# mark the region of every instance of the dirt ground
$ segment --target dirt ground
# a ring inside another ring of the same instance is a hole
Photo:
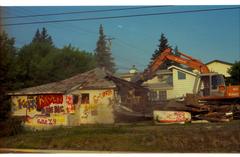
[[[46,131],[25,131],[17,135],[8,137],[0,138],[0,148],[17,148],[40,149],[78,150],[101,151],[132,152],[139,152],[178,153],[234,153],[240,153],[240,121],[234,121],[226,123],[212,123],[190,124],[166,124],[156,125],[151,122],[130,124],[99,125],[86,125],[69,128],[58,128]]]

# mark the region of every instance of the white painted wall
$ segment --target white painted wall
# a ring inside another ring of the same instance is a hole
[[[193,90],[194,84],[196,80],[196,76],[192,75],[188,73],[184,73],[186,74],[186,79],[180,80],[178,78],[178,72],[179,70],[173,68],[172,70],[173,72],[173,91],[172,95],[174,98],[181,97],[186,95],[186,93],[193,93]]]

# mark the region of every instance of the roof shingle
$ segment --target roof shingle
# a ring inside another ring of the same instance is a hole
[[[84,73],[78,74],[70,78],[61,81],[55,82],[50,83],[38,86],[27,88],[22,89],[17,91],[9,92],[8,95],[26,95],[45,94],[65,94],[75,89],[97,89],[116,88],[115,84],[111,81],[106,79],[107,73],[99,68],[94,69]]]

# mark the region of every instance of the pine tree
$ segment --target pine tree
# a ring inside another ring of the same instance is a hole
[[[47,29],[43,27],[41,33],[40,32],[38,28],[37,30],[34,37],[33,38],[32,42],[34,43],[38,42],[42,42],[52,45],[53,44],[52,37],[47,33]]]
[[[160,39],[159,40],[160,44],[158,45],[158,49],[155,50],[154,54],[153,54],[151,59],[153,60],[156,59],[157,56],[161,54],[161,52],[165,50],[165,49],[169,47],[168,42],[168,40],[162,32]]]
[[[161,36],[159,40],[160,44],[158,45],[158,49],[155,50],[153,55],[152,56],[150,64],[157,58],[157,56],[161,55],[161,54],[165,49],[170,47],[168,43],[168,40],[162,32],[161,35]],[[160,69],[165,69],[169,66],[171,65],[171,61],[167,61],[161,65]]]
[[[41,37],[41,35],[39,29],[37,29],[37,30],[34,37],[33,38],[32,42],[37,42]]]
[[[115,66],[114,59],[111,55],[111,50],[109,46],[107,44],[106,35],[105,37],[103,27],[104,26],[100,25],[99,32],[99,38],[97,42],[97,46],[95,50],[96,54],[95,52],[96,57],[97,67],[106,69],[108,71],[112,73],[116,72],[115,71]]]

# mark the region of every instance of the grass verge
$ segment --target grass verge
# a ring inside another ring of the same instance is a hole
[[[41,149],[57,149],[61,150],[65,149],[78,150],[111,151],[138,152],[164,152],[168,153],[172,152],[185,153],[195,152],[196,153],[202,152],[224,153],[229,152],[236,153],[240,153],[240,120],[227,123],[217,123],[195,124],[186,124],[182,125],[178,124],[168,125],[137,124],[121,125],[117,124],[113,125],[85,125],[76,127],[68,128],[61,127],[45,131],[32,131],[26,130],[19,134],[13,136],[0,138],[0,147],[5,148],[18,148]]]

